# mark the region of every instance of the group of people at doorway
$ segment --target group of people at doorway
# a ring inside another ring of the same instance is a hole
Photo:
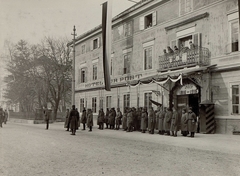
[[[112,129],[119,130],[121,125],[124,131],[129,132],[135,131],[139,131],[143,133],[149,132],[150,134],[154,134],[156,129],[160,135],[167,135],[177,137],[177,133],[181,130],[181,134],[184,136],[194,137],[195,133],[197,129],[197,119],[196,114],[192,111],[192,107],[187,108],[183,108],[181,114],[174,107],[171,109],[169,108],[158,106],[156,111],[151,106],[147,112],[147,107],[137,109],[134,107],[130,108],[126,107],[123,114],[120,110],[118,107],[116,112],[115,108],[107,108],[105,114],[103,110],[104,109],[100,109],[98,114],[97,121],[98,129],[103,130],[104,128],[104,124],[106,125],[105,129]],[[65,125],[66,131],[71,131],[74,136],[79,127],[81,122],[84,125],[82,130],[86,130],[86,124],[89,129],[90,133],[92,131],[93,121],[93,113],[91,109],[86,110],[84,107],[80,118],[79,113],[73,104],[72,110],[69,113],[69,109],[67,109]]]
[[[0,126],[2,129],[3,125],[2,126],[3,123],[6,124],[8,119],[8,114],[7,110],[3,110],[0,106]]]

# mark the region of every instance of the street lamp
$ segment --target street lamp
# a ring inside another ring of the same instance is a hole
[[[76,30],[75,26],[74,24],[73,32],[74,33],[70,35],[73,35],[73,56],[72,69],[73,67],[72,74],[72,105],[75,105],[75,40],[76,32],[75,34]]]

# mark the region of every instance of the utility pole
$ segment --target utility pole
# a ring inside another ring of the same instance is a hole
[[[78,35],[74,32],[76,32],[75,26],[74,24],[73,32],[74,33],[70,35],[73,35],[73,55],[72,70],[72,105],[75,105],[75,36]]]

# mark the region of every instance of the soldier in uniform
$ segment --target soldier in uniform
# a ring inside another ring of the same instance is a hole
[[[122,116],[122,111],[121,113],[120,108],[117,108],[116,122],[116,128],[114,129],[119,130],[120,128]]]
[[[78,109],[76,107],[77,114],[78,112],[77,121],[77,125],[78,123],[76,130],[78,130],[80,126],[80,117]]]
[[[4,109],[0,108],[0,127],[2,127],[2,124],[4,120],[3,117],[4,119],[3,114],[3,110]]]
[[[133,115],[132,110],[130,107],[127,115],[127,129],[128,127],[127,132],[132,132],[133,130]]]
[[[92,110],[90,109],[88,109],[87,118],[87,125],[89,128],[89,132],[93,131],[92,130],[93,122],[93,117]]]
[[[147,109],[145,106],[142,110],[141,119],[141,127],[142,133],[146,133],[145,132],[147,129],[148,118]]]
[[[178,125],[179,120],[178,119],[178,113],[174,107],[173,108],[173,113],[171,121],[171,124],[170,131],[172,131],[172,136],[177,137]]]
[[[170,129],[171,123],[172,113],[170,108],[168,108],[166,114],[165,112],[164,123],[164,129],[166,133],[166,135],[170,135]]]
[[[148,129],[150,134],[154,134],[155,124],[156,119],[156,115],[153,109],[153,107],[150,107],[148,119]]]
[[[66,109],[66,114],[65,119],[64,128],[67,128],[66,132],[67,131],[69,131],[69,109]]]
[[[189,132],[188,132],[187,117],[188,113],[187,115],[186,110],[185,108],[182,109],[181,124],[181,133],[183,136],[187,136]]]
[[[141,125],[141,117],[142,111],[142,107],[140,107],[139,109],[138,107],[137,114],[137,119],[136,130],[139,131],[140,131]]]
[[[46,130],[48,130],[49,126],[50,114],[49,110],[46,108],[45,107],[43,112],[44,114],[44,118],[46,122]]]
[[[8,114],[6,109],[3,113],[4,115],[4,124],[6,124],[8,119]]]
[[[83,129],[81,130],[85,130],[86,122],[87,122],[87,118],[86,109],[84,108],[82,112],[81,121],[81,122],[83,125]]]
[[[71,126],[71,133],[72,131],[71,135],[75,135],[77,127],[78,127],[78,123],[77,119],[79,119],[79,114],[75,107],[75,105],[72,105],[72,111],[71,109],[69,119]]]
[[[187,120],[188,127],[188,131],[191,133],[190,136],[191,137],[193,138],[195,133],[196,127],[196,122],[197,118],[195,113],[192,111],[192,107],[189,107],[188,115]]]
[[[102,108],[100,111],[99,109],[99,114],[98,119],[99,129],[102,130],[103,130],[104,120],[104,113]]]
[[[127,117],[128,109],[127,106],[124,110],[122,121],[122,127],[125,132],[127,129]]]

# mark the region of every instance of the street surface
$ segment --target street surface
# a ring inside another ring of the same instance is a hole
[[[156,134],[152,135],[147,133],[134,132],[128,133],[121,130],[117,131],[108,129],[98,130],[96,124],[91,132],[78,130],[75,136],[72,135],[63,128],[63,123],[58,123],[50,124],[49,130],[45,130],[45,124],[31,124],[15,123],[9,122],[0,129],[0,175],[3,176],[96,176],[104,175],[109,176],[140,176],[144,175],[151,176],[204,176],[240,176],[240,135],[200,134],[196,134],[196,138],[183,137],[179,134],[178,137],[163,136]]]

